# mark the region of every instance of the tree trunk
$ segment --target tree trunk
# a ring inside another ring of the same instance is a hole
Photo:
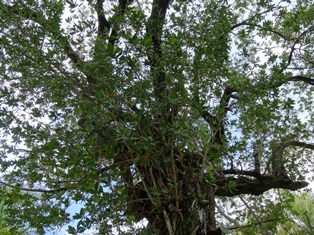
[[[221,234],[220,230],[216,230],[215,209],[214,188],[212,184],[205,182],[198,175],[201,167],[195,168],[177,162],[174,175],[171,164],[160,164],[158,170],[152,166],[149,168],[141,169],[143,176],[145,170],[145,175],[142,181],[134,186],[129,188],[129,201],[131,205],[130,210],[135,213],[138,220],[145,218],[149,221],[148,229],[156,234],[185,235],[202,235]]]
[[[212,186],[206,188],[206,193],[204,189],[201,192],[204,198],[199,195],[197,195],[200,188],[200,184],[192,182],[185,186],[190,188],[185,190],[182,194],[180,202],[179,207],[172,204],[166,205],[159,209],[160,211],[158,214],[156,213],[149,222],[152,229],[156,234],[187,235],[201,235],[220,234],[216,228],[215,213],[215,204]]]

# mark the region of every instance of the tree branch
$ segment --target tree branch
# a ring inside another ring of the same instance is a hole
[[[132,0],[119,0],[119,6],[120,10],[116,12],[116,14],[111,18],[113,19],[118,18],[120,16],[124,15],[126,8],[129,5],[134,1]],[[120,28],[117,22],[113,23],[110,24],[113,25],[111,33],[109,37],[108,43],[112,45],[114,45],[116,40],[117,40],[117,36],[119,28]]]
[[[272,153],[271,161],[272,163],[272,174],[274,177],[283,178],[289,179],[286,170],[284,166],[284,156],[283,156],[285,148],[289,147],[290,146],[294,146],[306,148],[314,150],[314,144],[302,142],[300,141],[287,141],[280,143],[271,145]]]
[[[13,185],[3,182],[0,181],[0,184],[13,188],[19,189],[23,191],[33,192],[50,193],[54,193],[62,191],[67,191],[68,189],[69,188],[64,187],[56,189],[49,190],[41,189],[34,189],[19,187],[20,186]]]
[[[258,178],[260,178],[263,176],[260,173],[254,170],[255,171],[239,170],[235,169],[231,168],[233,169],[222,170],[221,172],[226,175],[231,175],[246,176],[250,176]]]
[[[302,142],[300,141],[287,141],[280,144],[285,147],[294,146],[302,147],[307,148],[313,150],[314,150],[314,144]]]
[[[215,196],[222,196],[231,197],[243,194],[260,195],[269,190],[276,188],[287,189],[295,191],[308,186],[309,184],[304,181],[293,181],[285,179],[277,179],[271,176],[262,176],[262,179],[253,179],[245,177],[237,177],[239,178],[231,177],[227,177],[216,182],[217,188],[215,192]],[[233,188],[229,188],[228,183],[233,182],[237,185]]]
[[[271,189],[276,188],[288,189],[294,191],[308,186],[308,183],[304,181],[298,181],[294,182],[289,179],[287,175],[286,170],[283,164],[283,155],[284,149],[290,146],[304,147],[309,149],[314,150],[314,144],[297,141],[286,141],[278,144],[274,144],[271,146],[272,152],[272,166],[273,170],[272,175],[268,176],[261,175],[261,174],[255,171],[248,171],[232,169],[226,170],[222,170],[221,172],[226,175],[237,175],[237,177],[228,176],[224,178],[218,178],[216,184],[218,187],[216,191],[215,190],[215,195],[220,196],[233,196],[242,194],[246,194],[259,195]],[[233,188],[229,188],[227,184],[231,181],[236,182],[236,186]],[[249,177],[255,177],[253,179]]]
[[[294,76],[290,78],[289,77],[289,81],[302,81],[309,84],[310,85],[314,85],[314,79],[304,76],[300,75],[296,76]]]
[[[98,36],[104,37],[105,38],[109,31],[111,27],[111,25],[106,18],[104,13],[104,9],[103,6],[104,0],[97,0],[97,1],[95,5],[95,9],[97,14],[98,20]]]
[[[290,41],[294,39],[290,39],[283,34],[277,31],[270,29],[268,29],[260,25],[252,23],[247,22],[247,21],[247,20],[240,23],[236,24],[231,27],[231,30],[235,29],[241,26],[248,26],[255,27],[257,28],[266,30],[273,33],[286,40],[289,41]]]
[[[298,37],[290,38],[289,38],[282,33],[272,29],[267,28],[257,24],[247,22],[249,21],[247,20],[232,26],[231,28],[232,30],[238,27],[243,26],[248,26],[266,30],[272,33],[277,35],[287,41],[295,41],[291,47],[291,50],[288,59],[287,67],[290,64],[292,60],[293,52],[295,51],[295,47],[300,41],[303,36],[314,29],[314,26],[310,26],[307,30],[303,31]]]
[[[288,58],[288,62],[287,66],[289,66],[292,60],[293,52],[295,51],[295,47],[300,41],[303,36],[307,33],[314,29],[314,26],[312,26],[310,27],[299,35],[297,38],[295,38],[296,41],[294,43],[291,48],[290,54]]]
[[[234,97],[232,93],[238,91],[230,86],[226,86],[222,96],[220,100],[220,103],[218,109],[218,114],[215,116],[210,113],[202,107],[200,107],[200,105],[198,101],[196,101],[198,110],[200,111],[200,114],[206,122],[210,125],[212,132],[212,136],[211,143],[215,143],[221,145],[223,144],[224,134],[225,136],[224,129],[224,119],[227,113],[231,108],[229,106],[230,99]]]
[[[233,230],[238,229],[252,227],[258,225],[260,225],[264,223],[274,222],[277,221],[282,220],[282,218],[277,218],[279,219],[270,219],[254,223],[246,225],[239,226],[233,227],[228,227],[229,230]]]
[[[149,52],[149,50],[147,54],[151,68],[151,74],[153,78],[154,94],[157,100],[161,100],[163,96],[165,89],[166,76],[164,71],[163,71],[162,67],[159,63],[162,57],[161,40],[162,31],[169,2],[169,0],[153,0],[151,14],[147,22],[146,29],[146,37],[152,38],[153,53]]]

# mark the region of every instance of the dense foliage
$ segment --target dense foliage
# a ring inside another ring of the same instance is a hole
[[[8,216],[12,223],[26,223],[44,235],[44,228],[55,228],[69,222],[72,217],[67,209],[73,202],[82,205],[82,210],[72,218],[79,221],[76,228],[69,227],[68,232],[75,234],[96,226],[101,234],[121,233],[145,218],[149,224],[141,232],[147,234],[220,234],[231,229],[236,230],[250,223],[251,235],[277,231],[274,224],[290,197],[275,191],[270,196],[266,191],[278,188],[294,191],[307,186],[306,178],[313,167],[312,145],[313,132],[314,46],[313,3],[306,0],[290,1],[252,0],[248,1],[168,0],[3,0],[0,4],[0,80],[1,173],[0,185],[12,188],[13,195],[19,196],[19,205],[11,205]]]
[[[17,207],[19,206],[19,199],[22,193],[18,192],[13,192],[10,188],[2,187],[1,189],[0,210],[0,234],[3,235],[24,235],[29,234],[31,231],[32,233],[31,229],[25,226],[20,226],[22,225],[14,222],[14,218],[11,218],[7,216],[10,212],[10,209],[12,206]]]

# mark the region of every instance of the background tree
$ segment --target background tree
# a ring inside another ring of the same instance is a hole
[[[145,232],[160,234],[221,234],[216,221],[223,212],[216,211],[215,198],[232,197],[231,207],[236,205],[238,195],[247,194],[249,200],[273,188],[297,190],[309,185],[304,180],[313,163],[311,142],[313,129],[312,101],[313,91],[313,4],[309,1],[248,1],[174,1],[162,0],[144,1],[122,0],[117,2],[100,0],[79,1],[65,0],[53,1],[5,0],[0,3],[1,55],[1,98],[0,118],[2,142],[1,166],[3,174],[1,184],[11,187],[16,191],[34,191],[41,194],[39,203],[31,203],[34,198],[30,195],[23,198],[23,211],[12,211],[12,215],[37,227],[39,233],[44,233],[45,227],[62,225],[70,220],[66,209],[74,202],[82,204],[82,210],[73,217],[79,220],[77,228],[69,227],[69,232],[74,234],[98,224],[104,234],[145,218],[149,221]],[[266,197],[259,196],[261,202],[268,202]]]
[[[313,208],[314,205],[313,196],[311,193],[303,193],[295,196],[295,201],[288,206],[286,208],[287,219],[279,228],[278,234],[289,234],[287,235],[294,234],[296,235],[301,234],[305,234],[309,235],[314,234]]]
[[[263,203],[262,206],[256,204],[256,200],[247,200],[243,197],[239,199],[238,209],[246,212],[242,212],[241,221],[229,217],[225,212],[218,209],[225,218],[229,220],[227,227],[231,235],[232,234],[273,234],[284,235],[313,234],[313,194],[308,192],[296,193],[291,193],[287,191],[278,190],[277,195],[281,195],[275,199],[273,193],[270,194],[269,203]]]

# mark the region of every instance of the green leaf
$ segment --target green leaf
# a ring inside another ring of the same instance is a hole
[[[146,37],[145,39],[144,37],[143,44],[145,46],[147,46],[151,44],[152,42],[152,38],[150,37]]]
[[[74,227],[70,226],[68,226],[68,228],[67,232],[71,234],[76,234],[76,231]]]

